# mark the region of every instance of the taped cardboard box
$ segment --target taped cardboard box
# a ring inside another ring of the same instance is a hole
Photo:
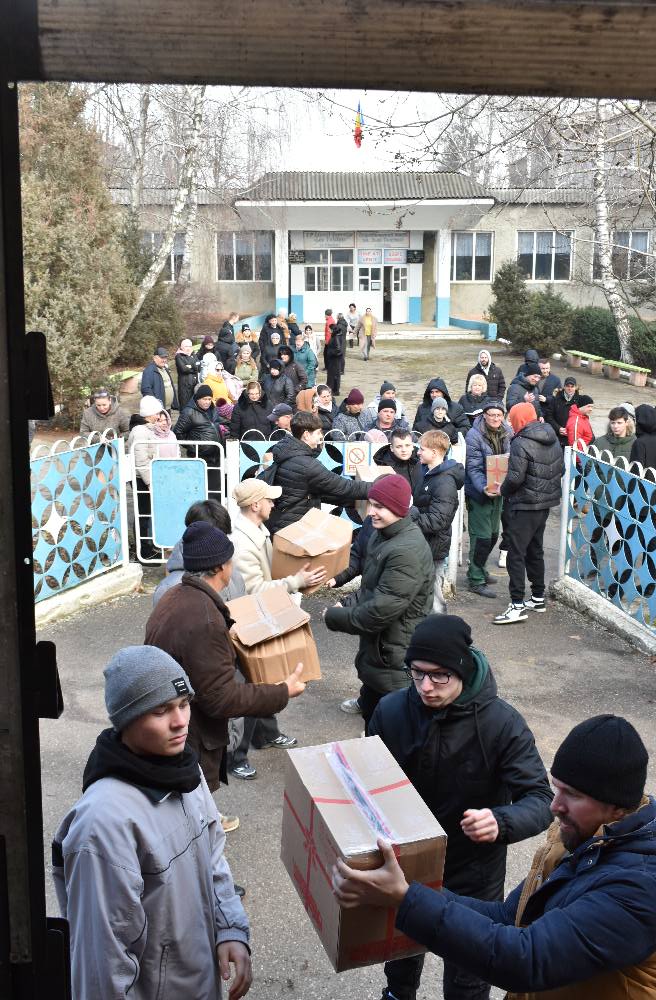
[[[508,463],[509,455],[507,454],[486,456],[486,465],[487,485],[488,489],[492,489],[497,483],[502,484],[508,472]]]
[[[296,604],[283,586],[276,586],[261,593],[235,599],[227,603],[228,610],[234,621],[230,631],[231,639],[239,655],[243,671],[248,680],[256,684],[268,684],[281,682],[293,672],[299,662],[303,662],[304,667],[302,679],[306,681],[321,679],[321,674],[318,653],[309,622],[311,617]]]
[[[326,569],[326,579],[333,577],[348,567],[352,537],[352,525],[349,520],[312,508],[301,519],[277,532],[273,537],[272,574],[273,579],[280,579],[299,572],[308,562],[312,570],[322,566]],[[307,588],[303,593],[311,593],[319,588],[320,583],[313,587]]]
[[[367,906],[342,910],[331,888],[331,872],[337,856],[343,858],[351,867],[367,871],[383,864],[377,845],[378,835],[391,840],[407,881],[418,881],[437,889],[441,888],[446,848],[446,834],[378,736],[288,751],[285,781],[281,858],[336,972],[423,953],[425,949],[395,929],[396,912]]]
[[[361,481],[371,483],[383,476],[394,474],[394,469],[386,466],[374,465],[361,465],[356,470],[355,479]],[[363,522],[367,514],[368,499],[355,501],[355,508]]]

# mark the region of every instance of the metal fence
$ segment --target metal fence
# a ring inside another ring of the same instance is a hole
[[[645,626],[652,628],[656,625],[656,472],[621,458],[614,460],[608,452],[599,453],[593,446],[585,453],[566,448],[563,488],[563,510],[561,548],[561,573],[581,583]]]
[[[89,439],[76,439],[72,442],[57,441],[51,448],[40,447],[34,450],[31,459],[31,500],[33,535],[33,559],[35,603],[86,581],[128,561],[125,491],[122,485],[125,457],[123,440],[92,435]]]

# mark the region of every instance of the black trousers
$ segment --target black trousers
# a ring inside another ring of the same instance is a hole
[[[543,537],[550,509],[544,510],[512,510],[512,516],[509,516],[507,538],[508,545],[507,564],[510,598],[514,604],[523,603],[525,591],[525,576],[531,585],[531,592],[534,597],[543,597],[545,590],[545,575]]]
[[[327,370],[326,383],[331,390],[334,396],[338,395],[340,391],[341,377],[341,360],[338,358],[329,358],[327,362]]]
[[[425,955],[419,955],[386,963],[384,968],[389,990],[397,1000],[416,1000],[416,992],[419,988]],[[442,987],[444,1000],[489,1000],[491,986],[453,963],[445,961],[444,966]]]
[[[360,691],[359,700],[361,711],[365,726],[365,735],[368,735],[368,727],[379,701],[385,696],[386,692],[380,692],[373,689],[362,683]]]
[[[269,741],[277,738],[280,734],[276,716],[262,718],[252,717],[244,717],[244,733],[241,741],[231,755],[230,766],[235,767],[248,763],[248,750],[251,745],[257,749]]]

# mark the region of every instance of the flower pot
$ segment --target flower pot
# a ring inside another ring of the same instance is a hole
[[[589,370],[591,374],[597,375],[602,374],[603,361],[589,361]]]
[[[642,387],[646,386],[648,372],[631,371],[629,381],[632,386],[638,387]]]

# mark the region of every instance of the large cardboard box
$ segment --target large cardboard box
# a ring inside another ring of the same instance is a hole
[[[281,858],[336,972],[423,953],[425,949],[394,929],[396,909],[385,910],[368,906],[342,910],[331,888],[331,874],[336,858],[342,857],[350,866],[364,871],[381,866],[383,859],[377,847],[378,835],[391,840],[408,881],[415,880],[437,889],[441,888],[446,847],[446,834],[378,736],[288,751],[285,781]]]
[[[355,474],[356,480],[371,483],[383,476],[394,474],[394,469],[390,467],[371,464],[373,465],[361,465],[357,467]],[[355,508],[364,522],[366,516],[368,500],[364,499],[356,501]]]
[[[248,680],[256,684],[281,682],[293,672],[299,662],[304,664],[302,679],[306,681],[321,679],[321,674],[318,653],[309,622],[311,617],[296,604],[283,586],[276,586],[261,593],[234,599],[228,602],[227,606],[234,623],[230,631],[231,639],[239,655],[243,671]]]
[[[326,571],[326,579],[330,579],[348,567],[352,537],[352,525],[349,520],[312,508],[300,520],[278,531],[273,537],[272,578],[278,579],[297,573],[309,562],[311,570],[323,566]],[[308,588],[303,593],[310,593],[318,589],[319,585]]]
[[[509,456],[506,452],[506,454],[486,456],[486,464],[487,486],[489,490],[497,483],[501,484],[504,480],[508,471],[508,462]]]

